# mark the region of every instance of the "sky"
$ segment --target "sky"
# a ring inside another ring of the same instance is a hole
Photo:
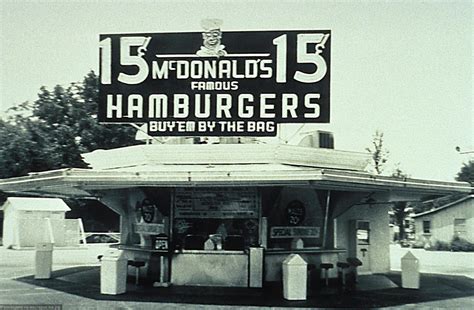
[[[331,120],[329,124],[307,125],[297,133],[298,125],[286,125],[279,134],[281,139],[296,143],[303,132],[317,129],[334,132],[336,149],[363,152],[369,146],[376,129],[384,132],[384,142],[391,155],[384,173],[391,173],[397,165],[408,175],[417,178],[452,181],[464,162],[474,159],[474,153],[459,154],[455,149],[458,145],[462,152],[474,151],[473,120],[474,116],[473,93],[473,6],[471,1],[227,1],[103,1],[84,0],[80,1],[19,1],[3,0],[0,4],[0,115],[11,106],[27,101],[34,101],[41,85],[51,89],[58,84],[66,86],[73,82],[81,81],[91,69],[98,73],[99,51],[99,34],[145,32],[176,32],[201,31],[200,20],[207,18],[223,19],[222,31],[275,30],[331,30]]]

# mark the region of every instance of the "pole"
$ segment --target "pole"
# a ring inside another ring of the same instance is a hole
[[[326,204],[324,217],[323,232],[323,241],[322,245],[323,249],[325,249],[327,244],[327,231],[328,221],[328,217],[330,202],[330,197],[331,191],[329,190],[327,191]]]

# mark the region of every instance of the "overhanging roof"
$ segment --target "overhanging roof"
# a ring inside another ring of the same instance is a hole
[[[446,209],[459,204],[463,202],[471,199],[474,198],[474,195],[469,195],[455,201],[442,206],[438,208],[427,211],[421,213],[415,214],[411,217],[415,218],[420,217],[438,212],[439,211]]]
[[[77,169],[66,169],[37,173],[22,177],[0,180],[0,189],[8,192],[34,192],[57,193],[68,195],[87,195],[96,190],[105,190],[125,188],[163,186],[161,187],[192,186],[276,186],[280,185],[297,186],[307,186],[322,189],[353,191],[412,193],[422,195],[436,194],[443,195],[459,192],[470,192],[471,188],[467,183],[431,181],[414,179],[399,179],[388,177],[374,176],[368,173],[283,165],[258,165],[227,165],[223,166],[201,165],[183,165],[176,167],[167,165],[143,166],[132,168],[109,170]]]
[[[462,192],[468,193],[472,190],[468,183],[434,181],[375,176],[364,171],[369,158],[368,154],[352,152],[284,145],[240,144],[230,145],[144,145],[108,150],[98,150],[83,156],[93,169],[65,169],[31,174],[27,176],[0,180],[0,190],[11,192],[60,194],[67,196],[90,196],[96,191],[141,187],[238,186],[304,186],[320,189],[351,191],[380,192],[384,193],[419,196],[424,195],[443,195]]]
[[[16,210],[29,211],[69,211],[71,210],[63,200],[58,198],[43,198],[21,197],[9,197],[1,209],[12,208]]]

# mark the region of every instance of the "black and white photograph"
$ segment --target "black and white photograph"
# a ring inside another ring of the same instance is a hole
[[[0,10],[0,309],[357,309],[474,308],[474,112],[473,91],[474,3],[469,0],[173,0],[2,0]]]

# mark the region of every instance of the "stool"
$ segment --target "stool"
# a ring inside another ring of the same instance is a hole
[[[357,283],[357,275],[358,275],[357,271],[357,267],[362,266],[362,263],[358,258],[354,257],[348,257],[346,261],[349,263],[353,270],[353,279],[352,279],[354,283]]]
[[[328,274],[328,270],[333,268],[335,266],[331,263],[321,263],[320,266],[321,269],[324,270],[325,278],[325,282],[326,286],[328,286],[329,280]]]
[[[345,262],[339,262],[337,263],[338,271],[338,275],[341,280],[341,285],[344,286],[346,285],[346,271],[350,266],[350,264]]]
[[[139,272],[141,267],[145,266],[145,262],[141,261],[128,261],[128,265],[136,268],[136,274],[135,281],[135,285],[138,285],[139,279]]]

